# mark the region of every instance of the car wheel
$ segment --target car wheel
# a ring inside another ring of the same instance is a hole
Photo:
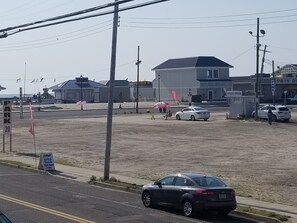
[[[289,119],[284,119],[284,122],[289,122]]]
[[[185,200],[183,203],[182,208],[183,208],[183,212],[184,216],[189,217],[195,216],[194,215],[194,208],[192,204],[189,200]]]
[[[275,122],[277,121],[277,119],[276,115],[273,115],[272,117],[272,121]]]
[[[180,116],[178,115],[176,115],[176,120],[180,120]]]
[[[204,118],[204,121],[207,121],[208,119],[209,118]]]
[[[194,115],[191,115],[191,121],[195,121],[196,120]]]
[[[255,118],[255,113],[253,113],[252,116],[252,118]]]
[[[148,191],[144,191],[142,194],[142,201],[144,206],[147,207],[151,207],[153,206],[152,202],[152,198],[151,195]]]

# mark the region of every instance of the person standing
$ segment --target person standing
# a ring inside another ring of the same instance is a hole
[[[268,117],[268,122],[270,126],[272,124],[273,114],[271,108],[268,109],[268,115],[267,113]]]

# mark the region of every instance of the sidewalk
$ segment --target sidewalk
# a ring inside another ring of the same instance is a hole
[[[297,223],[297,207],[290,206],[265,202],[249,198],[241,197],[237,196],[237,200],[239,205],[244,205],[249,206],[253,208],[261,209],[277,213],[284,215],[290,216],[289,223]],[[58,164],[56,162],[55,167],[58,173],[54,175],[57,176],[66,178],[82,182],[88,182],[91,176],[95,176],[99,178],[103,176],[103,172],[88,169],[69,166]],[[32,166],[38,165],[39,161],[39,158],[35,159],[34,157],[22,156],[11,153],[6,153],[0,152],[0,160],[7,160],[11,161],[18,162]],[[152,182],[147,180],[128,177],[114,174],[110,174],[110,177],[114,177],[122,182],[134,184],[139,185],[143,185]]]

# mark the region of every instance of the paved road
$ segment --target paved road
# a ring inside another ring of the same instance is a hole
[[[233,223],[237,222],[248,223],[252,223],[256,221],[245,220],[230,215],[220,220],[217,215],[211,215],[201,218],[197,218],[193,219],[182,216],[179,212],[165,209],[166,210],[144,208],[140,200],[140,196],[137,194],[113,190],[74,181],[68,179],[50,176],[12,167],[0,165],[0,210],[7,214],[14,223],[54,223],[68,223],[72,222],[89,223],[95,222],[104,223],[117,222],[126,223],[152,223],[165,223],[169,222],[174,223],[187,223],[192,222]]]

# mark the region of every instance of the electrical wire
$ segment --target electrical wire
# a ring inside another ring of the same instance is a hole
[[[72,19],[65,20],[57,22],[32,27],[21,29],[15,31],[11,31],[10,33],[5,32],[8,36],[16,34],[20,32],[32,30],[46,27],[61,24],[76,21],[85,19],[90,18],[112,14],[116,11],[113,10],[105,12],[86,16],[80,17]],[[125,11],[138,8],[143,7],[150,5],[167,1],[170,1],[168,0],[153,0],[153,1],[142,3],[135,5],[122,8],[118,10],[118,12]],[[125,1],[132,1],[130,0],[122,0]],[[1,29],[0,31],[1,33]]]
[[[30,26],[47,22],[58,20],[62,19],[79,15],[95,11],[107,8],[115,5],[129,2],[134,1],[135,0],[121,0],[119,1],[102,5],[86,9],[75,12],[74,12],[59,16],[56,16],[51,18],[40,20],[33,22],[15,26],[11,27],[8,27],[4,29],[0,29],[0,32],[5,32],[16,29]]]

